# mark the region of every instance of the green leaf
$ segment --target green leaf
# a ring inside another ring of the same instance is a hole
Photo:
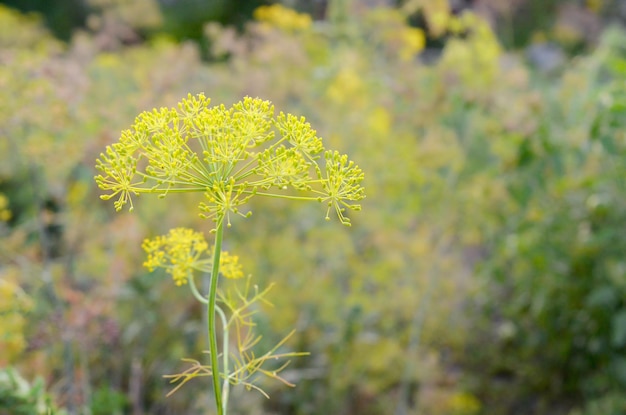
[[[618,296],[615,287],[608,285],[603,285],[593,289],[587,297],[586,300],[586,305],[593,308],[598,307],[611,307],[616,304],[618,300]]]
[[[623,309],[614,316],[612,322],[612,345],[617,348],[621,347],[626,345],[626,310]],[[624,368],[624,376],[626,379],[626,362]]]

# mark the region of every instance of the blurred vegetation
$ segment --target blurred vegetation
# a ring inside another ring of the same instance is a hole
[[[2,0],[0,3],[12,8],[16,8],[25,13],[35,12],[43,17],[43,21],[54,35],[64,40],[70,40],[74,30],[87,27],[90,16],[112,11],[120,16],[124,16],[127,21],[138,21],[144,19],[147,10],[156,8],[163,17],[162,25],[154,26],[148,31],[143,27],[143,34],[165,33],[179,39],[194,39],[200,41],[202,37],[202,27],[208,21],[213,21],[240,26],[252,16],[253,10],[262,5],[269,4],[268,0],[213,0],[209,1],[201,0],[139,0],[132,2],[121,0]]]
[[[367,198],[348,231],[319,220],[316,206],[257,200],[252,218],[236,218],[227,247],[262,284],[276,283],[268,298],[273,304],[256,315],[263,345],[275,345],[292,326],[298,329],[286,347],[312,355],[294,360],[284,376],[299,386],[262,385],[272,399],[244,390],[233,389],[233,414],[510,414],[617,415],[626,413],[626,238],[626,187],[626,32],[622,26],[600,25],[598,32],[566,30],[572,23],[557,13],[552,21],[512,36],[500,18],[490,27],[489,18],[508,11],[454,13],[446,1],[406,2],[401,8],[365,7],[336,0],[326,20],[317,20],[279,6],[250,12],[253,18],[237,28],[229,18],[221,24],[199,10],[204,47],[171,33],[163,9],[154,2],[90,1],[83,29],[68,31],[65,42],[52,35],[41,18],[0,5],[0,349],[0,414],[40,405],[72,414],[210,413],[203,382],[192,382],[167,399],[171,386],[162,376],[181,371],[183,357],[198,356],[205,346],[201,310],[165,277],[145,272],[140,242],[178,226],[209,230],[212,226],[196,215],[197,199],[186,195],[170,202],[143,200],[132,213],[115,214],[109,203],[101,201],[93,179],[95,159],[141,111],[174,104],[189,93],[201,93],[229,105],[247,95],[271,100],[277,109],[304,115],[328,145],[350,154],[366,174]],[[576,10],[603,22],[606,14],[618,18],[619,1],[590,1]],[[554,65],[529,52],[551,45],[565,52]],[[557,11],[572,4],[553,2]]]

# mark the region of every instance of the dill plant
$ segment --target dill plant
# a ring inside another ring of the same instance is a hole
[[[143,245],[148,257],[144,265],[150,269],[164,268],[178,286],[189,284],[192,295],[206,307],[208,331],[210,366],[205,366],[194,360],[192,368],[171,378],[181,382],[175,389],[196,376],[213,376],[213,392],[218,415],[226,414],[230,384],[239,384],[262,391],[253,384],[253,374],[258,373],[289,383],[279,375],[280,370],[266,370],[263,365],[269,359],[295,356],[303,353],[277,353],[289,335],[268,352],[258,357],[251,349],[261,338],[251,333],[252,322],[252,304],[262,300],[268,289],[262,291],[248,279],[243,289],[220,290],[219,276],[241,279],[244,275],[237,257],[222,251],[224,229],[231,226],[231,215],[250,216],[251,211],[243,207],[254,197],[268,197],[317,202],[324,206],[327,221],[334,210],[343,225],[351,225],[347,210],[360,210],[359,201],[365,197],[362,170],[344,154],[325,148],[321,139],[304,118],[281,112],[276,115],[273,105],[268,101],[247,97],[228,108],[223,105],[211,106],[210,99],[201,94],[194,96],[190,94],[174,108],[161,108],[139,114],[131,128],[122,132],[119,141],[107,147],[96,162],[96,167],[101,173],[95,179],[99,187],[109,193],[100,197],[106,200],[113,199],[117,212],[127,206],[133,211],[133,198],[145,193],[157,194],[161,198],[174,193],[197,192],[205,196],[198,206],[200,216],[212,220],[213,244],[209,245],[203,233],[183,228],[173,229],[166,235],[146,240]],[[197,288],[193,277],[198,271],[210,274],[209,292],[204,295]],[[217,344],[216,316],[221,319],[223,344],[220,352]],[[235,327],[234,334],[238,354],[229,352],[230,327]],[[221,368],[218,357],[221,352]]]

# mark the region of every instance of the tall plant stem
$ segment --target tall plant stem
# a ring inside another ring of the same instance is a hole
[[[216,297],[219,275],[219,270],[221,251],[223,232],[223,217],[218,218],[215,235],[215,240],[212,263],[212,268],[210,286],[208,296],[208,305],[207,309],[209,346],[210,352],[212,376],[213,380],[213,387],[218,415],[224,415],[224,409],[220,387],[220,373],[218,361],[218,354],[216,328]]]
[[[222,354],[222,361],[223,363],[222,372],[224,376],[224,380],[222,386],[222,394],[223,409],[224,413],[227,413],[228,400],[229,396],[229,389],[230,385],[228,380],[229,374],[229,329],[228,331],[229,323],[223,310],[216,304],[215,309],[216,313],[219,315],[223,329]],[[208,307],[209,300],[201,295],[196,286],[192,272],[189,276],[189,285],[192,293],[197,300]]]

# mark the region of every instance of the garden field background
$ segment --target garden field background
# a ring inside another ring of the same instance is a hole
[[[232,216],[224,247],[238,257],[251,282],[271,289],[254,310],[256,329],[263,336],[255,347],[260,355],[296,329],[279,351],[310,353],[293,358],[281,375],[295,387],[263,377],[256,381],[267,395],[235,385],[231,391],[230,413],[245,415],[625,415],[626,401],[626,2],[621,0],[400,1],[351,0],[305,1],[111,0],[0,1],[0,415],[214,414],[209,377],[191,380],[173,394],[169,376],[186,370],[186,359],[207,360],[205,315],[184,287],[176,287],[167,273],[145,269],[142,241],[185,226],[211,235],[212,223],[198,216],[199,194],[139,197],[132,212],[117,212],[95,183],[96,160],[143,111],[174,106],[184,97],[204,93],[214,105],[231,105],[247,96],[270,100],[277,110],[305,117],[327,145],[349,155],[365,173],[362,211],[349,213],[351,227],[324,220],[325,206],[278,199],[251,200],[252,217]]]

